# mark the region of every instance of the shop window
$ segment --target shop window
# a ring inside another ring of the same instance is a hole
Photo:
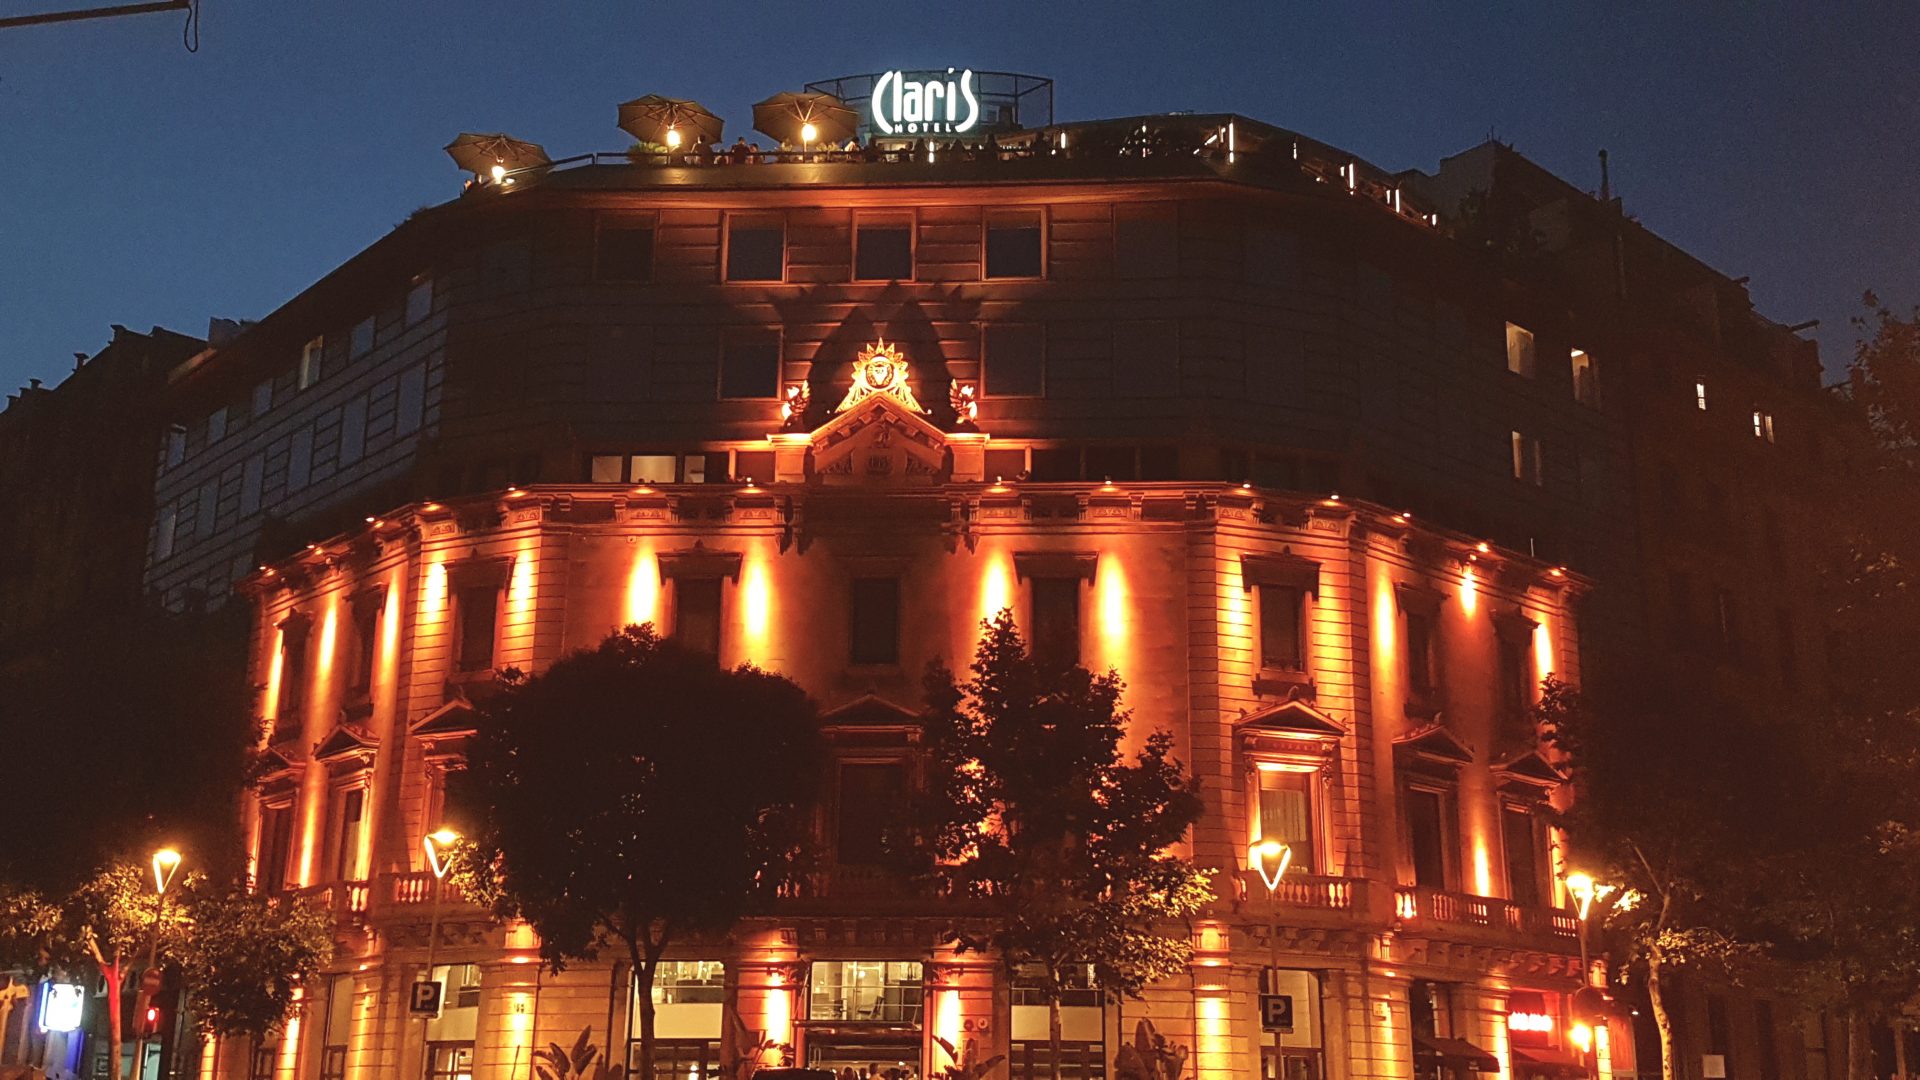
[[[1513,903],[1525,907],[1544,907],[1545,888],[1543,823],[1528,808],[1508,806],[1502,809],[1502,834],[1508,885],[1507,896]]]
[[[1416,886],[1439,890],[1449,889],[1452,879],[1452,838],[1454,831],[1451,792],[1425,786],[1407,785],[1403,791],[1407,829],[1407,853]]]
[[[905,765],[898,762],[844,763],[839,767],[837,819],[835,829],[835,858],[839,864],[853,866],[879,866],[887,861],[889,832],[898,819],[907,791]]]
[[[991,324],[984,329],[982,390],[986,395],[1002,397],[1038,397],[1044,393],[1045,328],[1037,324]]]
[[[1061,1038],[1058,1072],[1054,1070],[1051,1041],[1045,1038],[1012,1040],[1010,1044],[1009,1064],[1011,1080],[1092,1080],[1100,1080],[1106,1075],[1104,1041],[1098,1040]]]
[[[654,1074],[658,1080],[709,1080],[721,1076],[720,1040],[670,1037],[655,1037],[653,1051]],[[638,1039],[629,1040],[626,1076],[637,1077],[640,1071],[642,1044]],[[628,1030],[639,1031],[637,1016]]]
[[[721,579],[717,577],[677,577],[673,582],[674,624],[673,637],[683,645],[698,652],[717,657],[720,651],[721,609]]]
[[[1043,242],[1041,212],[1037,210],[993,211],[987,214],[985,229],[985,277],[989,279],[1024,278],[1039,278],[1043,276]]]
[[[779,282],[784,280],[784,226],[777,220],[749,218],[731,218],[729,222],[726,261],[726,280],[732,282]]]
[[[1319,1080],[1324,1075],[1319,975],[1312,971],[1267,967],[1262,970],[1261,993],[1270,1001],[1271,1021],[1263,1024],[1261,1035],[1262,1080]]]
[[[1299,588],[1280,585],[1260,585],[1259,590],[1259,627],[1261,666],[1265,669],[1286,672],[1300,672],[1305,670],[1304,628],[1305,592]]]
[[[1506,326],[1506,359],[1508,372],[1530,378],[1536,375],[1536,354],[1534,334],[1529,330],[1509,322]]]
[[[922,964],[917,961],[844,961],[813,961],[809,986],[808,1019],[816,1021],[839,1021],[918,1025],[922,1018],[923,984]]]
[[[1063,668],[1080,663],[1080,596],[1082,579],[1078,577],[1033,577],[1031,581],[1030,648],[1034,658],[1045,666]]]
[[[899,662],[900,598],[900,580],[895,577],[855,578],[851,584],[851,625],[850,662],[857,665],[891,665]]]
[[[1319,864],[1314,786],[1317,780],[1318,772],[1283,767],[1263,762],[1257,768],[1258,841],[1276,840],[1291,848],[1290,872],[1310,874],[1317,872]]]
[[[651,995],[656,1014],[656,1032],[653,1060],[656,1074],[662,1080],[709,1080],[720,1075],[721,1008],[726,996],[724,964],[718,960],[661,961],[654,974]],[[637,1035],[640,1028],[640,997],[632,995],[628,1031]],[[629,1076],[641,1061],[639,1040],[630,1039],[628,1047]]]
[[[263,806],[261,816],[256,885],[262,892],[277,893],[287,888],[292,846],[294,818],[292,802]]]
[[[649,224],[602,224],[597,233],[595,255],[595,280],[608,283],[645,283],[652,280],[654,263],[655,237],[653,226]]]
[[[856,220],[854,271],[855,280],[866,281],[913,280],[913,227],[911,216],[889,215],[868,217],[863,215]]]
[[[723,1003],[725,996],[724,963],[718,960],[676,961],[663,961],[656,967],[651,996],[656,1006],[679,1005],[714,1005]],[[637,1030],[638,1006],[635,1002],[635,1017]]]
[[[359,856],[364,826],[366,789],[360,785],[344,789],[337,789],[333,794],[334,807],[330,830],[333,853],[331,881],[359,880]]]
[[[493,668],[497,632],[498,610],[503,590],[497,584],[468,584],[457,591],[455,619],[456,670],[460,672],[476,672]]]
[[[428,1044],[428,1067],[427,1080],[473,1080],[473,1066],[474,1044],[470,1041],[435,1041]]]
[[[744,330],[729,333],[726,337],[721,357],[719,394],[722,399],[749,399],[777,397],[780,372],[780,336],[778,331]]]
[[[327,980],[328,994],[325,1024],[321,1042],[322,1051],[319,1075],[320,1080],[345,1080],[346,1061],[353,1016],[353,975],[334,975]]]
[[[1570,355],[1574,399],[1580,404],[1597,409],[1600,404],[1600,396],[1597,367],[1591,355],[1584,350],[1572,349]]]

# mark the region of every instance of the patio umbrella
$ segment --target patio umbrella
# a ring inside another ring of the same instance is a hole
[[[618,126],[642,142],[678,149],[685,147],[710,145],[720,140],[723,127],[721,119],[697,102],[651,94],[621,104],[618,108]],[[670,132],[677,134],[680,140],[676,143]]]
[[[509,172],[526,168],[550,164],[551,160],[541,146],[499,133],[462,133],[444,149],[460,168],[478,175],[487,175],[497,166]]]
[[[815,92],[790,92],[776,94],[754,106],[754,128],[784,143],[816,145],[842,142],[853,134],[860,122],[858,114],[832,95]]]

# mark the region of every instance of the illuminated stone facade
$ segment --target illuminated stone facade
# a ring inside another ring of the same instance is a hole
[[[1508,1013],[1545,1014],[1558,1042],[1579,975],[1574,923],[1556,886],[1556,849],[1538,810],[1558,795],[1558,777],[1538,753],[1524,706],[1540,675],[1579,676],[1572,602],[1582,586],[1566,572],[1371,505],[1219,482],[997,482],[982,471],[993,425],[936,425],[917,404],[959,390],[935,381],[899,382],[912,358],[881,352],[835,412],[766,433],[777,462],[771,481],[723,485],[547,485],[402,508],[261,573],[255,657],[276,757],[250,815],[262,886],[319,892],[342,918],[344,950],[272,1057],[278,1077],[421,1075],[470,1051],[474,1076],[519,1076],[529,1050],[591,1027],[625,1045],[631,1005],[626,972],[601,964],[540,977],[527,930],[494,925],[455,895],[443,903],[435,965],[476,965],[479,987],[433,1022],[407,1019],[406,991],[426,965],[433,890],[420,839],[440,823],[440,776],[457,763],[472,695],[497,667],[536,669],[628,622],[646,622],[794,677],[822,703],[835,762],[817,817],[825,867],[773,916],[752,920],[726,941],[682,947],[661,1016],[672,1067],[733,1060],[741,1031],[770,1032],[809,1062],[837,1068],[875,1063],[923,1076],[948,1064],[932,1037],[1012,1055],[1018,1076],[1041,1072],[1045,1022],[993,960],[940,948],[941,911],[860,855],[874,792],[917,777],[918,678],[930,660],[965,666],[983,618],[1004,607],[1076,651],[1084,663],[1124,674],[1137,738],[1164,727],[1208,795],[1189,853],[1216,874],[1218,900],[1195,925],[1193,971],[1121,1006],[1068,1009],[1073,1075],[1109,1066],[1119,1038],[1141,1018],[1192,1049],[1199,1077],[1280,1076],[1406,1077],[1415,1064],[1414,1024],[1506,1058]],[[1283,836],[1296,856],[1273,894],[1246,862],[1250,842]],[[1291,1002],[1292,1031],[1262,1034],[1261,987]]]

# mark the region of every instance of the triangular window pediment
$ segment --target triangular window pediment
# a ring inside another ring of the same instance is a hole
[[[1348,733],[1346,727],[1307,701],[1299,699],[1290,699],[1248,715],[1237,726],[1244,731],[1291,735],[1295,737],[1340,738]]]
[[[828,482],[892,484],[937,482],[946,465],[946,435],[938,427],[891,395],[873,394],[835,416],[813,432],[811,440],[814,473]]]
[[[1397,740],[1395,744],[1396,753],[1438,766],[1454,768],[1470,763],[1474,756],[1473,750],[1442,725],[1431,724]]]

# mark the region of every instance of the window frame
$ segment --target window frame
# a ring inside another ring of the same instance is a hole
[[[981,247],[980,280],[1000,282],[1043,281],[1049,279],[1049,207],[1042,205],[1033,207],[984,208],[981,220]],[[994,218],[998,216],[1004,219],[1027,214],[1033,214],[1038,243],[1038,272],[1034,275],[992,274],[991,269],[991,236],[995,229]]]
[[[750,211],[728,211],[723,219],[719,273],[721,285],[772,285],[788,283],[790,272],[790,253],[788,241],[789,224],[784,212]],[[734,266],[733,238],[736,231],[741,230],[777,230],[780,235],[780,269],[778,278],[737,278],[733,276]],[[756,224],[766,221],[773,224]]]
[[[1021,599],[1027,616],[1026,623],[1029,652],[1037,661],[1064,668],[1081,665],[1085,658],[1086,636],[1086,603],[1083,595],[1089,584],[1087,577],[1063,573],[1044,572],[1027,575],[1025,594]],[[1041,641],[1040,610],[1043,590],[1054,595],[1071,597],[1074,634],[1071,660],[1063,664],[1060,657],[1051,655],[1052,641],[1043,648]]]
[[[1401,853],[1411,887],[1433,889],[1445,892],[1458,892],[1460,887],[1459,824],[1459,785],[1456,778],[1445,779],[1402,769],[1398,784],[1401,830]],[[1412,797],[1415,793],[1434,796],[1438,800],[1440,837],[1441,884],[1435,885],[1420,882],[1418,856],[1413,828]]]
[[[472,577],[466,580],[453,582],[453,610],[450,622],[450,660],[457,675],[474,676],[497,669],[506,587],[506,581]],[[469,643],[467,620],[473,611],[472,599],[483,592],[490,595],[492,617],[490,639],[484,664],[476,664],[467,654]]]
[[[882,285],[895,282],[911,283],[918,280],[918,246],[919,232],[917,207],[899,209],[862,209],[854,211],[850,231],[850,282],[857,284]],[[904,228],[907,235],[907,273],[903,276],[871,277],[862,275],[860,266],[861,234],[870,224],[877,229]]]
[[[1517,905],[1544,908],[1553,906],[1554,896],[1551,868],[1551,848],[1550,825],[1540,814],[1541,803],[1508,798],[1500,801],[1501,856],[1506,900]],[[1527,824],[1529,845],[1534,863],[1533,872],[1534,904],[1528,905],[1515,895],[1512,856],[1513,848],[1508,829],[1515,817],[1525,818]]]
[[[657,280],[659,264],[659,231],[658,214],[650,212],[634,213],[599,213],[595,218],[593,257],[591,267],[592,281],[597,284],[632,285],[652,284]],[[610,231],[638,231],[644,229],[649,235],[645,276],[638,278],[608,276],[603,270],[603,254],[605,250],[605,235]]]
[[[1505,322],[1505,336],[1504,343],[1506,368],[1509,373],[1528,379],[1537,378],[1539,369],[1538,352],[1538,335],[1531,329],[1509,320]],[[1520,344],[1519,356],[1516,356],[1516,343]]]
[[[1021,400],[1039,400],[1047,397],[1049,337],[1046,323],[1036,321],[984,322],[981,329],[980,393],[982,397]],[[1030,330],[1036,335],[1038,346],[1037,372],[1032,391],[1001,392],[993,388],[992,370],[994,361],[991,344],[996,328],[1011,334],[1017,331]]]
[[[902,612],[905,593],[900,574],[857,573],[849,578],[849,606],[848,663],[850,667],[898,667],[901,663],[903,619]],[[888,617],[890,632],[883,635],[879,629],[870,628],[863,634],[860,617],[863,586],[870,587],[879,584],[891,585],[892,593],[891,610]],[[878,644],[878,636],[885,636],[886,648],[877,653],[862,653],[863,639],[869,644]]]
[[[773,401],[779,399],[785,374],[784,327],[780,325],[766,326],[729,326],[720,336],[716,372],[715,393],[717,401]],[[729,394],[727,384],[728,356],[732,346],[751,344],[757,346],[766,344],[770,338],[772,347],[772,377],[770,394]]]
[[[1318,875],[1326,872],[1330,847],[1328,773],[1325,757],[1298,757],[1267,752],[1254,751],[1249,754],[1247,830],[1249,870],[1260,869],[1251,864],[1252,848],[1265,838],[1262,798],[1262,779],[1266,773],[1282,773],[1302,778],[1307,800],[1307,839],[1313,848],[1304,859],[1298,850],[1293,851],[1288,874]]]
[[[704,587],[710,584],[713,590],[714,608],[713,654],[717,661],[725,649],[727,600],[724,574],[681,574],[672,576],[668,602],[671,617],[669,637],[698,651],[705,652],[705,643],[691,643],[685,637],[687,628],[683,624],[683,610],[685,606],[683,591],[690,583]]]

